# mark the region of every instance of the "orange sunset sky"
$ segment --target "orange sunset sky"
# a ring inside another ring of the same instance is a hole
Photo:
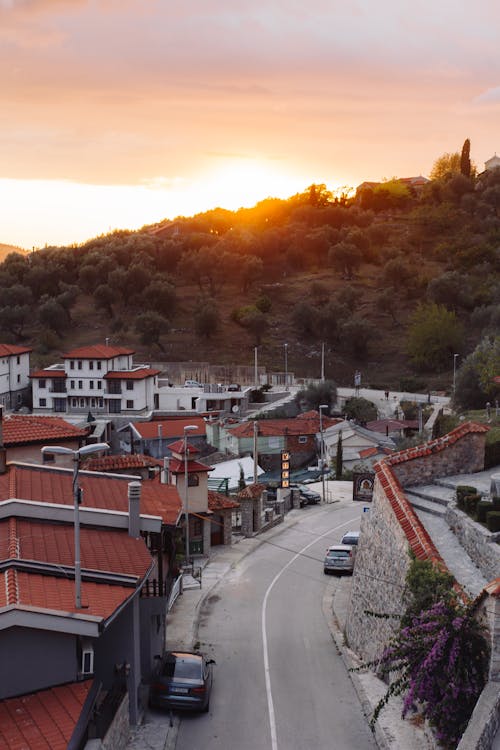
[[[0,242],[28,248],[77,243],[116,228],[135,228],[179,215],[189,215],[218,206],[231,209],[251,205],[268,196],[287,197],[318,181],[331,188],[397,176],[428,175],[436,158],[445,152],[460,151],[465,138],[471,138],[471,157],[479,169],[500,147],[500,4],[494,0],[479,0],[467,4],[449,0],[378,0],[308,0],[105,0],[0,0]]]

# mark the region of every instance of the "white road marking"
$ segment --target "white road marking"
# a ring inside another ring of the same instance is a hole
[[[268,644],[266,629],[266,622],[267,604],[269,595],[275,584],[288,567],[310,547],[314,545],[318,540],[346,526],[359,519],[359,515],[341,524],[316,537],[292,557],[274,577],[267,589],[263,600],[261,616],[261,625],[263,648],[265,679],[271,739],[271,746],[272,750],[278,750],[277,734],[273,699],[272,694],[270,674]]]

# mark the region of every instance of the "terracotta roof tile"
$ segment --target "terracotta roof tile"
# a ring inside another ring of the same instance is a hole
[[[81,713],[92,684],[92,679],[63,685],[14,698],[6,699],[0,702],[0,747],[4,750],[66,750]]]
[[[114,347],[103,345],[94,345],[90,346],[77,348],[61,355],[63,359],[78,359],[110,359],[122,355],[131,355],[135,353],[135,351],[129,348],[119,347]]]
[[[252,498],[252,499],[260,497],[260,496],[265,489],[264,485],[258,483],[254,483],[249,485],[239,492],[237,496],[239,498]]]
[[[140,368],[129,371],[108,371],[103,377],[104,380],[141,380],[160,374],[160,370],[147,367]]]
[[[29,375],[30,378],[41,379],[39,378],[48,379],[55,379],[53,378],[66,379],[66,372],[60,369],[56,370],[43,369],[34,371]]]
[[[188,418],[176,418],[161,420],[155,420],[147,422],[134,422],[132,425],[135,431],[144,439],[154,439],[159,438],[159,431],[161,427],[161,438],[183,438],[184,432],[184,426],[191,425],[196,425],[198,428],[196,432],[191,433],[192,437],[202,436],[206,435],[206,424],[204,419],[196,416]]]
[[[0,475],[0,501],[12,498],[68,505],[73,505],[72,470],[56,469],[50,467],[9,464],[5,474]],[[128,513],[128,478],[90,472],[80,471],[79,483],[84,493],[83,506]],[[164,524],[176,525],[183,505],[175,485],[163,484],[157,478],[153,480],[144,480],[141,485],[141,513],[161,517]]]
[[[442,451],[443,450],[468,434],[475,433],[485,433],[489,431],[490,427],[483,424],[471,422],[464,422],[445,435],[418,446],[397,452],[390,457],[385,459],[390,465],[394,465]]]
[[[19,355],[24,353],[28,353],[34,350],[30,347],[26,347],[7,344],[0,344],[0,356],[4,357],[6,356]]]
[[[220,493],[213,491],[208,491],[208,506],[209,510],[214,511],[226,509],[234,509],[240,507],[240,504],[236,501]]]
[[[125,470],[142,469],[150,467],[163,467],[163,460],[141,454],[125,454],[123,455],[110,455],[97,458],[88,458],[81,463],[84,470],[93,471],[110,472],[114,470]]]
[[[318,412],[313,411],[288,419],[268,419],[258,420],[258,435],[263,436],[309,435],[316,435],[320,430],[320,418]],[[241,438],[248,437],[253,437],[253,421],[247,421],[239,424],[233,428],[226,424],[231,434]],[[323,416],[322,421],[324,430],[342,421],[342,419],[334,418]]]
[[[75,439],[87,437],[88,430],[79,428],[59,417],[49,416],[19,415],[11,414],[5,417],[3,421],[3,438],[5,446],[41,442],[45,443],[65,439]]]
[[[0,559],[34,561],[56,565],[74,567],[74,531],[72,525],[52,524],[22,519],[11,518],[0,522]],[[151,564],[151,557],[143,539],[134,539],[125,531],[82,527],[80,533],[81,569],[129,575],[140,579],[145,576]]]

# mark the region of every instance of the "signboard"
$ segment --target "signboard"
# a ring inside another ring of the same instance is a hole
[[[290,481],[290,454],[286,451],[282,451],[281,456],[281,488],[288,488]]]
[[[369,502],[372,500],[374,481],[374,472],[353,472],[353,500],[360,500],[365,502]]]

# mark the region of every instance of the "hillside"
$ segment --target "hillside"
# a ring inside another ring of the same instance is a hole
[[[0,243],[0,263],[3,262],[6,257],[11,253],[18,253],[22,255],[26,255],[27,251],[15,246]]]
[[[352,383],[354,370],[361,369],[364,384],[382,388],[451,389],[454,353],[466,356],[487,334],[498,330],[500,289],[500,222],[494,197],[500,189],[500,170],[480,183],[457,176],[433,183],[419,194],[398,188],[393,194],[386,184],[351,201],[337,201],[320,185],[287,200],[269,199],[252,208],[231,212],[220,209],[143,228],[140,232],[116,231],[76,247],[44,249],[25,258],[15,255],[0,265],[0,340],[27,343],[34,347],[33,362],[43,366],[71,347],[106,340],[135,348],[138,361],[207,361],[213,364],[254,366],[254,347],[258,345],[258,363],[270,370],[283,371],[286,342],[288,370],[300,378],[321,376],[321,345],[325,344],[325,374],[340,384]],[[421,306],[431,317],[420,324],[420,340],[411,340],[412,320]]]

